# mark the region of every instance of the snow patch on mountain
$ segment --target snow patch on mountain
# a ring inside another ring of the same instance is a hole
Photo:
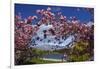
[[[42,31],[47,30],[48,30],[54,27],[52,25],[48,25],[42,24],[39,28],[39,29],[36,33],[38,34],[34,36],[33,36],[32,40],[32,44],[29,46],[32,47],[44,50],[50,50],[61,49],[70,47],[74,39],[74,35],[71,35],[67,36],[66,34],[65,38],[64,40],[61,36],[58,41],[57,39],[56,41],[55,37],[57,36],[53,35],[47,35],[46,39],[45,37],[44,39],[44,32]]]

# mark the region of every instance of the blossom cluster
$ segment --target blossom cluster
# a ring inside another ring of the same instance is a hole
[[[37,36],[37,31],[38,31],[40,26],[44,24],[45,25],[52,25],[53,27],[46,31],[44,29],[44,33],[45,35],[43,36],[50,35],[58,37],[56,38],[60,37],[63,37],[67,35],[74,35],[76,39],[76,41],[81,40],[93,40],[94,32],[94,27],[92,22],[91,25],[88,25],[88,23],[85,24],[83,23],[74,16],[70,17],[71,20],[68,20],[68,17],[61,14],[63,13],[59,12],[55,13],[51,12],[52,8],[48,7],[46,10],[44,9],[35,10],[37,11],[35,12],[41,16],[30,16],[26,19],[22,19],[20,15],[16,15],[15,18],[15,48],[18,49],[22,49],[28,47],[33,36],[34,37],[36,34]],[[31,22],[35,20],[39,20],[38,21],[35,25]]]

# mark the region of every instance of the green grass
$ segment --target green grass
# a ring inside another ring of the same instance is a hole
[[[62,62],[54,61],[45,60],[38,58],[34,58],[29,62],[32,62],[36,64],[40,64],[53,63],[60,63]]]

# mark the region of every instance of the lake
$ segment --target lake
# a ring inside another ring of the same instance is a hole
[[[57,61],[62,61],[63,54],[46,54],[48,55],[44,55],[43,58],[44,60]],[[66,61],[64,58],[63,61]]]

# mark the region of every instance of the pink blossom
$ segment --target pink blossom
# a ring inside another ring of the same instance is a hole
[[[38,13],[39,13],[42,11],[40,10],[35,11]]]
[[[49,7],[48,6],[47,11],[50,11],[52,9]]]

